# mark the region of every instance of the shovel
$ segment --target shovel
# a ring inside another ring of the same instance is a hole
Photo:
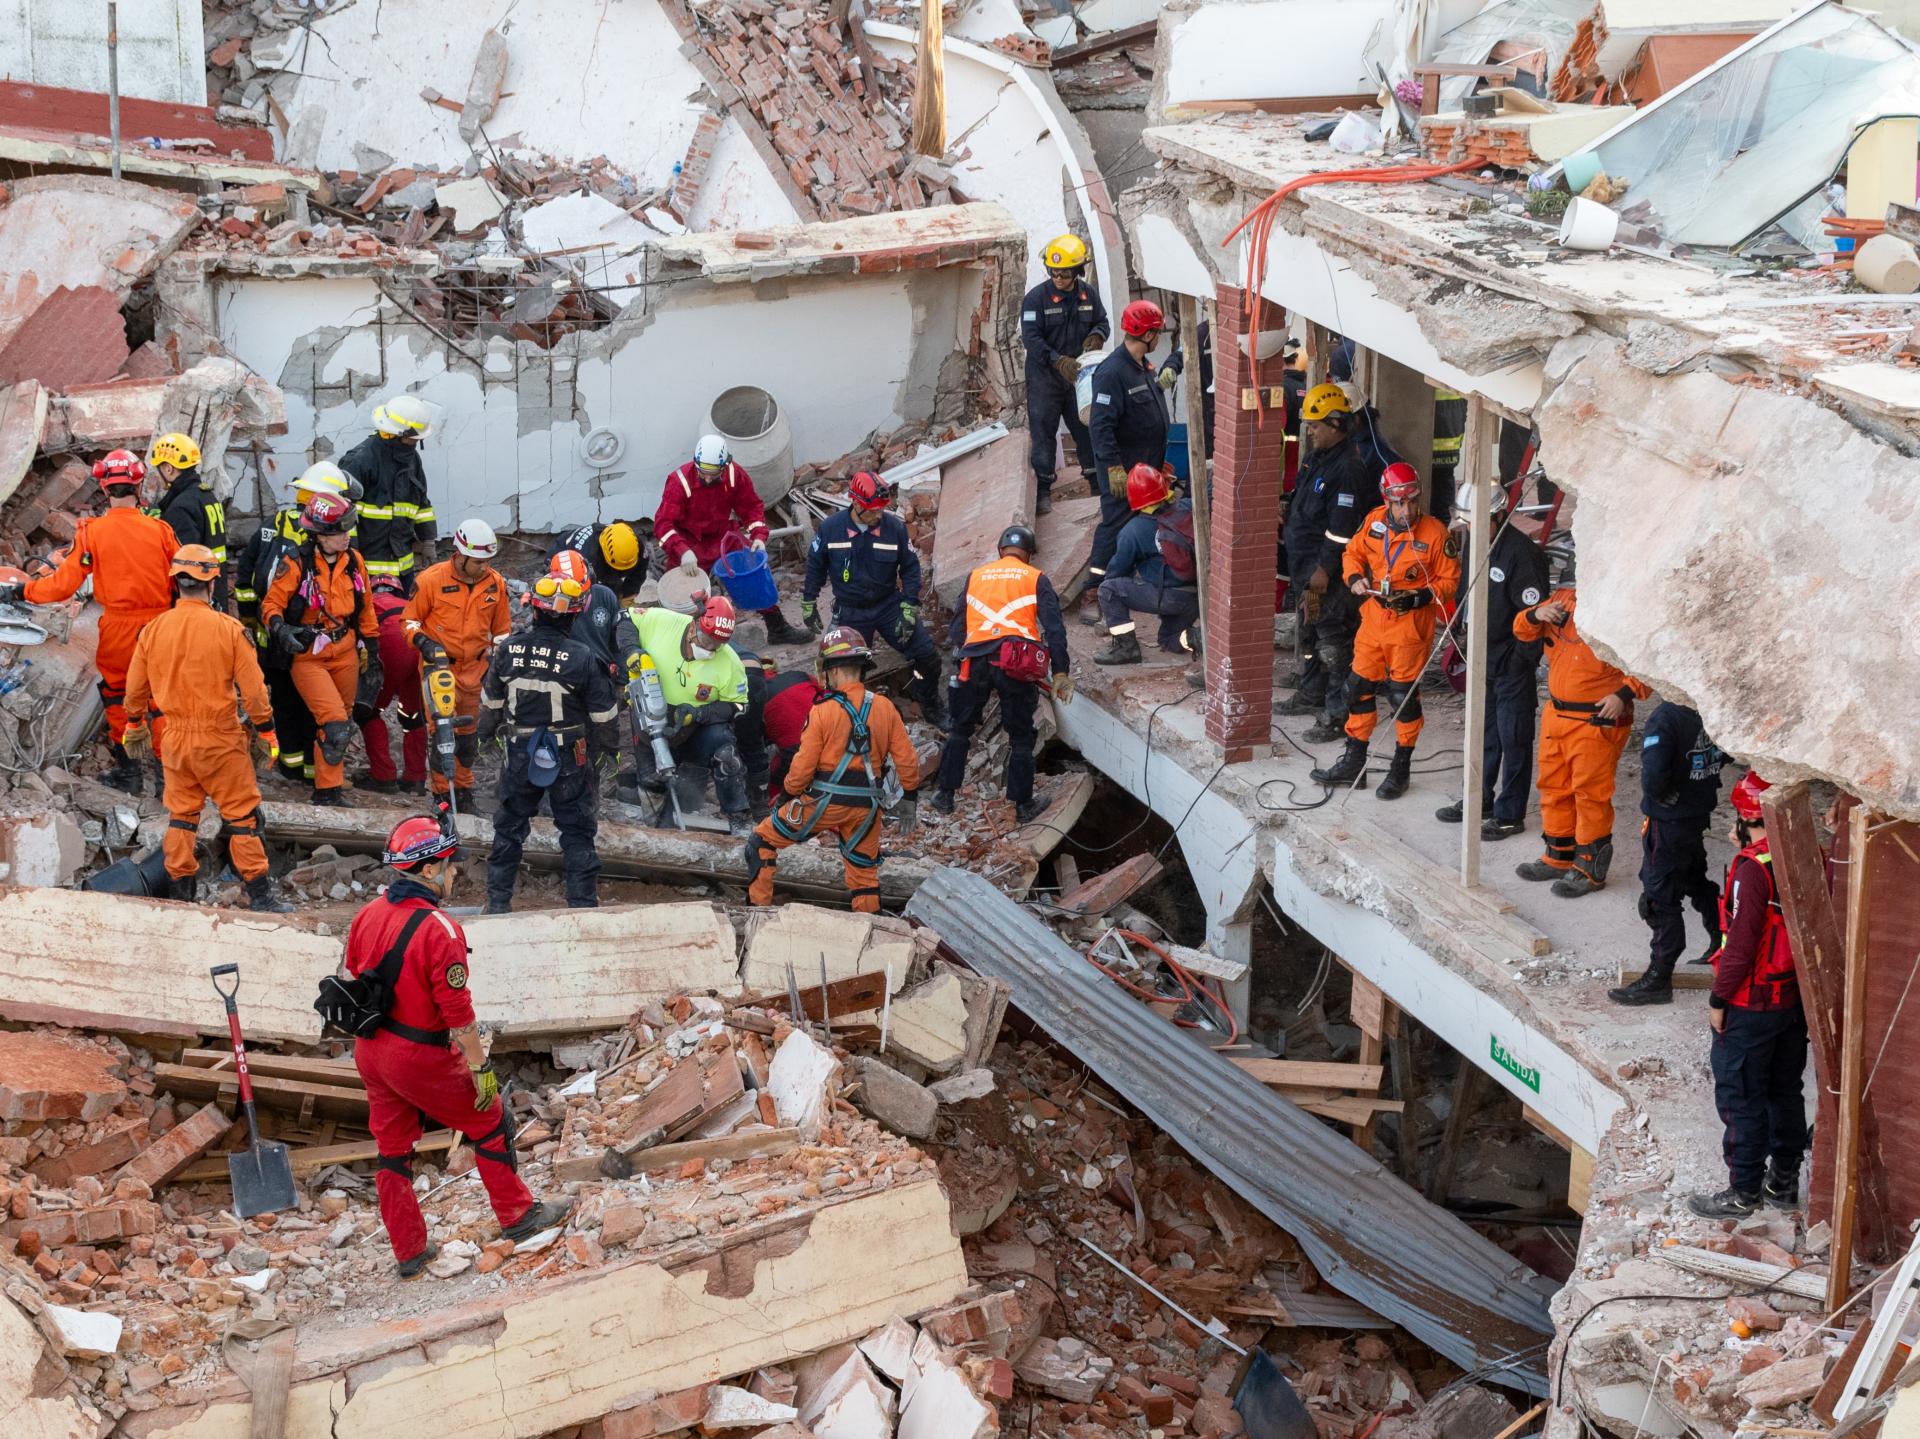
[[[238,987],[238,965],[228,964],[210,968],[214,986],[225,1002],[241,1103],[246,1118],[251,1142],[249,1150],[228,1156],[235,1211],[241,1219],[298,1206],[288,1147],[282,1143],[260,1139],[254,1099],[235,1000]],[[231,988],[222,986],[222,976],[232,976]]]

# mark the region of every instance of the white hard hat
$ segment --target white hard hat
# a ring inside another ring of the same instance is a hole
[[[708,434],[701,437],[695,448],[694,459],[697,466],[707,469],[718,469],[727,465],[730,458],[728,449],[723,439],[716,434]]]
[[[340,467],[330,461],[320,461],[308,467],[297,480],[294,487],[296,495],[330,494],[350,499],[351,480]]]
[[[396,436],[410,433],[425,436],[431,429],[432,414],[427,404],[413,395],[399,394],[388,398],[374,409],[373,424],[379,435]]]
[[[497,555],[499,547],[496,535],[491,526],[478,518],[469,518],[458,525],[452,537],[455,550],[463,556],[474,559],[491,559]]]

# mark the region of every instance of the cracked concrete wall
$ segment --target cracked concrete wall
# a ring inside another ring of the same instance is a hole
[[[1920,461],[1874,438],[1813,399],[1698,372],[1657,376],[1632,366],[1620,342],[1589,332],[1559,343],[1548,358],[1549,398],[1534,411],[1551,474],[1576,495],[1582,631],[1637,675],[1699,709],[1714,739],[1777,783],[1797,778],[1827,778],[1888,813],[1920,820],[1920,631],[1904,612],[1920,531]]]
[[[652,515],[667,474],[689,455],[714,397],[736,384],[759,384],[780,402],[792,427],[796,462],[835,460],[872,434],[953,410],[955,380],[967,382],[967,368],[952,361],[968,342],[980,281],[978,270],[954,267],[858,277],[777,276],[756,284],[665,283],[604,329],[568,336],[550,352],[504,339],[462,338],[458,349],[384,300],[373,279],[215,277],[217,333],[225,350],[280,386],[286,394],[287,432],[270,439],[261,464],[276,503],[311,460],[339,454],[365,436],[374,399],[404,389],[439,407],[440,417],[423,457],[443,530],[472,515],[505,530],[551,532],[577,523]],[[603,427],[619,435],[624,449],[610,467],[589,465],[582,442]]]

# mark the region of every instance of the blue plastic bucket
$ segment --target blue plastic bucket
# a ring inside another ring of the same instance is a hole
[[[778,592],[765,552],[745,548],[722,555],[712,566],[711,575],[719,581],[738,609],[756,611],[770,609],[778,603]]]
[[[1169,428],[1165,451],[1165,460],[1182,481],[1190,481],[1190,464],[1186,424],[1173,424]]]

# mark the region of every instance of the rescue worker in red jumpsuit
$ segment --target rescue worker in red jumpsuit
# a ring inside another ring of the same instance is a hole
[[[903,834],[911,830],[917,821],[918,755],[891,700],[867,690],[862,680],[875,659],[862,634],[849,626],[835,626],[821,638],[819,649],[824,695],[813,707],[782,786],[792,799],[756,827],[745,843],[749,903],[763,906],[772,903],[778,851],[822,831],[837,835],[853,911],[878,913],[883,765],[891,757],[904,796],[892,812]]]
[[[403,619],[408,602],[403,583],[397,576],[382,576],[373,581],[372,601],[379,625],[378,652],[381,660],[382,686],[372,702],[373,715],[360,724],[368,761],[368,776],[357,783],[374,793],[418,793],[426,788],[429,736],[423,702],[420,657],[407,636]],[[402,733],[402,764],[396,771],[385,714],[389,706],[397,704],[398,725]]]
[[[1334,765],[1311,772],[1314,779],[1337,786],[1364,782],[1368,745],[1378,721],[1377,692],[1383,692],[1395,720],[1396,744],[1389,771],[1375,791],[1379,799],[1395,799],[1407,792],[1413,750],[1425,720],[1418,685],[1430,655],[1441,606],[1453,598],[1460,574],[1445,525],[1421,512],[1419,475],[1410,465],[1398,461],[1383,472],[1380,485],[1384,504],[1370,512],[1343,549],[1343,575],[1360,611],[1354,646],[1345,749]]]
[[[1553,882],[1553,894],[1569,899],[1603,888],[1613,853],[1614,793],[1618,763],[1630,735],[1634,700],[1648,698],[1650,688],[1601,660],[1578,634],[1574,621],[1576,598],[1571,547],[1555,547],[1562,566],[1562,584],[1542,603],[1516,614],[1512,631],[1522,643],[1544,641],[1548,660],[1548,706],[1541,730],[1536,785],[1540,798],[1544,854],[1516,868],[1522,879]]]
[[[74,595],[91,576],[94,597],[102,606],[95,659],[114,767],[103,782],[134,795],[144,792],[141,762],[128,756],[122,744],[128,718],[124,705],[128,668],[139,633],[148,622],[171,607],[173,591],[169,573],[179,542],[169,525],[139,509],[139,493],[146,466],[130,451],[116,449],[94,464],[92,473],[103,489],[108,507],[103,514],[80,521],[67,555],[54,573],[0,586],[0,602],[57,603]],[[164,720],[157,716],[152,731],[156,751],[164,744]]]
[[[349,977],[383,969],[391,974],[391,1002],[378,1031],[354,1044],[354,1061],[367,1089],[370,1127],[378,1148],[376,1187],[381,1216],[402,1278],[416,1277],[437,1253],[412,1186],[412,1151],[426,1124],[455,1130],[472,1142],[480,1177],[505,1238],[521,1242],[563,1221],[572,1206],[555,1200],[536,1204],[517,1171],[512,1117],[482,1044],[469,987],[469,948],[462,927],[440,907],[452,892],[458,844],[434,819],[417,816],[402,820],[390,833],[383,858],[401,876],[353,919],[343,966]]]
[[[1723,944],[1716,956],[1709,1013],[1713,1034],[1711,1057],[1716,1106],[1725,1126],[1723,1149],[1731,1183],[1724,1191],[1689,1198],[1691,1212],[1705,1218],[1741,1218],[1766,1205],[1788,1210],[1798,1203],[1801,1167],[1809,1141],[1802,1080],[1808,1053],[1808,1028],[1797,985],[1795,962],[1774,876],[1760,795],[1769,785],[1750,770],[1734,788],[1731,798],[1736,817],[1731,837],[1739,848],[1730,864],[1720,903]]]
[[[654,522],[654,539],[664,566],[711,571],[722,555],[728,534],[737,532],[754,551],[765,553],[770,535],[763,505],[746,470],[732,461],[723,439],[710,433],[699,440],[693,458],[668,475]],[[760,612],[769,644],[799,644],[811,638],[807,630],[790,624],[777,604]]]

